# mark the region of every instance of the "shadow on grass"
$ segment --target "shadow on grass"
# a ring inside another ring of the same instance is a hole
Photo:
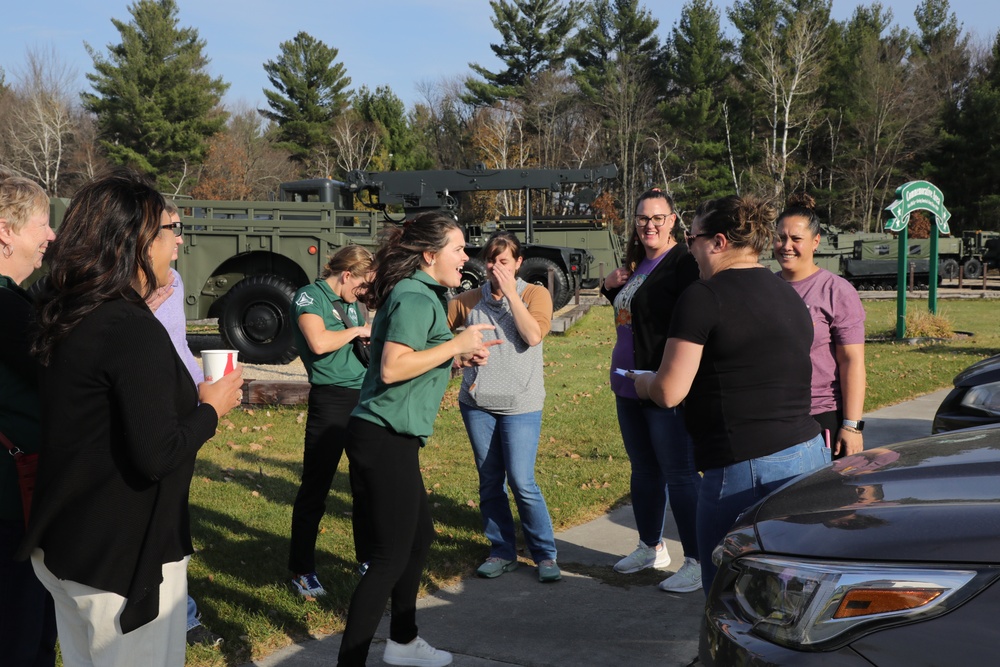
[[[196,544],[204,546],[195,554],[189,574],[190,592],[199,605],[205,625],[225,639],[221,655],[227,665],[245,664],[254,655],[319,634],[340,630],[358,577],[351,530],[349,477],[341,471],[334,478],[334,492],[327,497],[327,513],[321,525],[331,532],[317,544],[316,558],[318,573],[329,595],[305,601],[292,589],[287,564],[292,504],[299,485],[287,479],[226,469],[199,459],[195,480],[205,476],[215,484],[235,485],[239,490],[236,495],[247,497],[256,490],[261,495],[248,502],[261,503],[259,511],[245,502],[228,511],[225,502],[232,502],[231,493],[223,492],[224,503],[194,500],[191,509],[191,528]],[[429,500],[437,534],[426,565],[421,589],[430,595],[462,576],[469,576],[488,548],[480,535],[479,511],[444,495],[431,494]],[[295,465],[258,456],[263,469],[273,465],[292,469]]]

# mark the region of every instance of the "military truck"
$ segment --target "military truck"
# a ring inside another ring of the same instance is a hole
[[[967,230],[962,232],[960,252],[960,256],[947,258],[942,264],[942,272],[945,278],[954,278],[958,276],[959,265],[965,278],[974,279],[981,277],[986,265],[997,269],[1000,251],[1000,231]]]
[[[887,240],[856,240],[854,254],[842,261],[842,275],[860,290],[869,289],[895,289],[898,276],[898,239]],[[907,255],[909,259],[915,287],[928,287],[930,279],[930,239],[907,239]],[[945,272],[946,264],[960,256],[962,243],[961,239],[944,237],[938,240],[938,280],[946,277]]]
[[[296,290],[317,278],[331,251],[350,243],[375,248],[382,225],[394,224],[427,210],[458,211],[454,192],[524,189],[530,212],[530,189],[544,187],[558,192],[568,184],[598,185],[603,179],[616,177],[614,165],[593,169],[486,170],[395,172],[352,172],[345,182],[319,178],[282,184],[277,202],[178,200],[185,235],[176,266],[185,283],[185,311],[188,319],[216,318],[225,343],[240,351],[241,358],[251,363],[287,363],[296,357],[289,306]],[[519,276],[530,282],[547,285],[550,269],[555,283],[554,304],[559,308],[569,300],[573,286],[589,279],[590,254],[583,248],[532,243],[533,223],[529,217],[524,260]],[[471,259],[466,265],[466,288],[478,286],[485,278],[485,264],[477,256],[481,246],[471,242],[467,248]],[[357,195],[363,192],[378,199],[363,207]]]
[[[535,216],[531,222],[532,236],[535,243],[546,245],[571,247],[585,249],[591,259],[586,271],[581,273],[580,286],[584,289],[593,289],[598,286],[601,269],[605,275],[624,263],[623,243],[619,234],[614,231],[608,221],[598,214],[587,216]],[[513,232],[524,241],[529,223],[523,217],[503,216],[494,221],[466,226],[470,244],[481,245],[489,235],[499,228]]]

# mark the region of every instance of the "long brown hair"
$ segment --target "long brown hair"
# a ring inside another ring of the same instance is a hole
[[[140,303],[151,295],[158,285],[150,255],[150,247],[160,233],[161,216],[165,208],[164,199],[146,178],[133,170],[117,169],[93,180],[82,187],[72,199],[56,240],[51,242],[45,255],[51,270],[39,300],[38,335],[31,349],[43,365],[47,365],[58,342],[65,338],[86,316],[104,302],[119,299]],[[145,284],[144,294],[135,293],[138,278]]]
[[[424,252],[438,252],[446,246],[448,233],[454,229],[461,229],[455,220],[441,213],[431,212],[421,214],[402,225],[387,227],[382,233],[380,244],[375,255],[375,260],[378,270],[373,281],[366,285],[367,289],[364,299],[365,304],[372,309],[380,308],[398,282],[414,274],[421,266]]]

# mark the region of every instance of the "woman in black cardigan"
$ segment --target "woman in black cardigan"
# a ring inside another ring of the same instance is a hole
[[[612,271],[601,291],[614,305],[617,339],[612,355],[611,385],[616,397],[618,417],[624,443],[632,468],[630,487],[633,511],[639,534],[637,549],[617,563],[613,569],[621,573],[632,573],[648,567],[666,569],[671,562],[662,535],[667,497],[678,529],[685,559],[678,571],[659,585],[662,590],[673,592],[691,592],[701,588],[700,568],[695,529],[695,518],[700,479],[694,465],[692,442],[685,428],[681,408],[664,409],[637,397],[633,382],[615,370],[654,370],[659,367],[675,302],[682,291],[698,278],[697,264],[677,239],[682,227],[671,197],[656,188],[641,195],[638,201],[624,266]]]
[[[186,620],[186,566],[192,550],[188,517],[188,491],[198,450],[214,433],[219,418],[240,403],[241,374],[238,370],[212,384],[195,386],[166,333],[144,302],[157,288],[168,284],[171,256],[181,240],[179,223],[171,223],[160,194],[139,175],[123,169],[88,183],[73,197],[57,240],[49,244],[50,279],[40,299],[39,331],[33,349],[41,364],[42,441],[37,482],[28,533],[19,553],[31,557],[37,575],[53,596],[64,665],[184,665]]]

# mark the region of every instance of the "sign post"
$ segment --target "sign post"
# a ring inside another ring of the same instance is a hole
[[[887,209],[893,215],[885,224],[886,230],[898,233],[897,319],[896,330],[897,340],[905,337],[907,258],[907,226],[912,213],[919,210],[927,211],[936,223],[932,226],[930,242],[929,289],[928,309],[933,314],[937,314],[937,298],[939,234],[950,234],[949,220],[951,215],[943,205],[943,195],[937,187],[926,181],[911,181],[897,188],[895,193],[897,198]]]

